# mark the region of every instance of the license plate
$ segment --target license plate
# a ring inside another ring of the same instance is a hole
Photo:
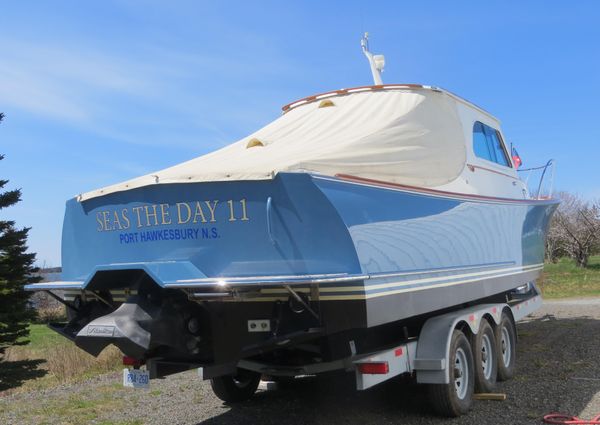
[[[149,389],[149,371],[140,369],[127,369],[127,368],[123,370],[123,387],[129,387],[139,389]]]

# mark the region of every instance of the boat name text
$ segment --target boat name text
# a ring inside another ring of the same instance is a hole
[[[96,231],[101,232],[120,231],[129,229],[159,226],[216,223],[223,219],[229,222],[240,221],[249,221],[246,199],[242,199],[238,201],[230,200],[222,202],[218,200],[210,200],[190,202],[180,202],[173,204],[166,203],[145,205],[124,208],[117,210],[103,210],[96,212]]]

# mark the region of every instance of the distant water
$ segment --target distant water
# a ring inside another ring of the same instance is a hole
[[[41,277],[42,275],[43,282],[51,282],[58,281],[61,279],[61,275],[62,271],[61,268],[53,268],[49,269],[41,269],[40,272]]]

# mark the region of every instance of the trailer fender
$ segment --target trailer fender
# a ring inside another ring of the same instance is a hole
[[[453,331],[460,326],[467,326],[473,335],[477,334],[481,320],[492,318],[496,325],[500,323],[502,312],[506,304],[484,304],[430,318],[425,323],[420,333],[416,356],[414,360],[414,369],[417,373],[417,383],[444,384],[449,383],[448,361],[450,354],[450,342]]]

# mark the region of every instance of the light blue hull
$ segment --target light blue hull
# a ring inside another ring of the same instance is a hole
[[[281,173],[272,181],[159,185],[112,194],[80,203],[75,200],[68,201],[63,236],[63,279],[75,282],[88,289],[119,288],[127,286],[128,270],[144,270],[160,287],[194,288],[220,281],[248,285],[293,282],[308,292],[309,284],[318,285],[318,301],[363,301],[366,306],[365,326],[372,326],[457,305],[506,291],[537,278],[542,268],[545,235],[550,217],[556,206],[554,201],[522,201],[457,195],[336,178]],[[286,290],[270,289],[254,295],[253,301],[272,301]]]

